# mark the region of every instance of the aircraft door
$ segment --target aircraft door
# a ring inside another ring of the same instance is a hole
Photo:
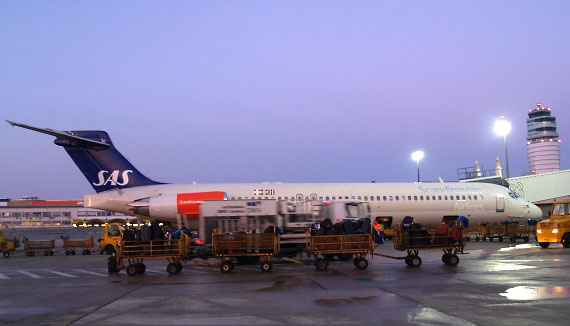
[[[499,212],[504,212],[505,208],[505,197],[501,195],[496,195],[496,211]]]
[[[296,202],[298,203],[302,203],[304,201],[303,196],[303,194],[297,194],[296,197]]]

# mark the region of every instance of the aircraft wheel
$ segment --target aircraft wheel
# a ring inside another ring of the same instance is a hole
[[[126,271],[129,276],[133,276],[137,274],[137,268],[136,264],[129,264],[126,269]]]
[[[8,251],[4,251],[3,254],[4,257],[6,258],[10,257],[10,252]]]
[[[411,257],[410,255],[409,262],[410,262],[409,265],[410,267],[414,267],[416,268],[421,266],[422,262],[421,258],[420,257],[416,255],[412,255]]]
[[[527,243],[528,243],[530,239],[529,236],[524,236],[523,239],[524,242]]]
[[[475,239],[476,242],[479,242],[480,240],[479,236],[478,238],[477,236]]]
[[[262,272],[269,272],[271,271],[273,266],[272,262],[263,262],[260,264],[260,268]]]
[[[325,259],[321,258],[317,258],[314,263],[317,270],[322,271],[326,270],[328,267],[328,263]]]
[[[539,244],[541,248],[548,248],[550,244],[549,242],[540,242]]]
[[[491,237],[489,237],[489,241],[492,242],[493,242],[493,238]]]
[[[66,250],[65,255],[68,256],[72,253],[68,250]]]
[[[498,239],[499,242],[503,242],[503,237],[501,236],[499,236]]]
[[[75,255],[76,254],[75,250],[71,250],[71,255]]]
[[[229,261],[224,261],[220,264],[220,268],[221,272],[226,273],[228,273],[232,271],[233,267],[231,262]]]
[[[167,266],[167,273],[171,275],[176,274],[178,269],[177,264],[173,263],[169,263]]]
[[[361,270],[365,270],[368,266],[368,261],[364,258],[357,258],[357,260],[356,267]]]

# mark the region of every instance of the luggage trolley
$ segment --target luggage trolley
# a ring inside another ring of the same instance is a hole
[[[446,264],[452,266],[456,266],[459,262],[458,252],[462,252],[466,242],[464,228],[462,227],[455,227],[451,228],[445,233],[438,232],[435,234],[430,234],[424,229],[403,229],[401,225],[397,225],[394,234],[394,249],[401,251],[407,251],[407,255],[404,260],[408,266],[414,267],[418,267],[423,263],[419,255],[419,250],[441,249],[444,253],[441,260]]]
[[[66,256],[73,255],[75,255],[75,249],[83,249],[82,252],[83,255],[89,255],[91,252],[92,247],[93,249],[94,242],[92,237],[90,237],[86,240],[63,240],[63,247],[65,251]]]
[[[27,256],[34,256],[36,251],[43,251],[44,256],[51,256],[54,254],[53,249],[55,246],[55,241],[53,237],[51,240],[30,240],[26,238],[24,241],[24,250]]]
[[[273,265],[271,261],[273,256],[279,254],[280,248],[280,237],[275,232],[275,228],[272,233],[222,233],[219,229],[215,229],[212,235],[212,252],[214,256],[219,257],[221,261],[220,268],[221,272],[228,273],[234,269],[235,265],[232,260],[236,257],[245,256],[256,256],[261,259],[260,268],[262,272],[271,272]]]
[[[120,241],[117,246],[118,250],[116,256],[109,257],[108,262],[108,269],[109,273],[117,273],[126,268],[127,275],[132,276],[145,273],[146,268],[144,261],[145,258],[165,258],[169,263],[167,266],[167,272],[172,275],[181,272],[182,268],[182,260],[188,257],[189,244],[187,236],[181,236],[181,239],[171,240],[135,241]],[[129,263],[125,266],[125,260]]]
[[[368,253],[373,253],[375,242],[375,235],[374,228],[371,227],[370,233],[364,234],[331,235],[315,236],[311,236],[310,230],[307,231],[306,238],[306,243],[307,247],[316,258],[314,264],[317,270],[326,270],[328,267],[328,261],[323,257],[326,255],[353,254],[356,256],[353,261],[354,264],[358,269],[363,270],[369,266],[366,257]]]
[[[514,243],[518,239],[522,239],[527,244],[530,240],[530,235],[529,226],[527,225],[520,225],[518,221],[509,221],[506,225],[506,235],[510,240],[510,241]]]

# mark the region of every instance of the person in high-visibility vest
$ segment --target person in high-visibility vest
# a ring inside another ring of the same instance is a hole
[[[375,220],[373,224],[374,229],[376,233],[376,243],[378,243],[382,244],[384,240],[384,238],[383,225],[376,220]]]

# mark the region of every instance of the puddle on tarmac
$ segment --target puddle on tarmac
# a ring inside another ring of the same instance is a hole
[[[543,287],[521,286],[511,288],[507,289],[504,293],[499,294],[511,300],[535,300],[550,299],[565,298],[570,297],[570,289],[566,287],[559,286],[551,287]]]
[[[256,291],[276,291],[296,287],[319,287],[318,285],[307,279],[303,279],[295,276],[280,276],[275,282],[273,286],[268,287],[259,289]]]
[[[535,266],[526,265],[522,265],[511,263],[498,263],[496,264],[490,266],[492,267],[488,270],[491,271],[514,271],[538,268]]]
[[[521,244],[515,245],[508,247],[504,248],[500,248],[498,251],[502,252],[503,251],[509,251],[521,249],[527,249],[531,248],[538,247],[536,243],[528,243],[526,244]]]
[[[376,300],[378,298],[375,296],[367,296],[365,297],[354,297],[346,298],[326,299],[322,299],[314,300],[315,303],[319,305],[326,306],[337,306],[355,303],[365,303],[369,302],[370,303]]]

